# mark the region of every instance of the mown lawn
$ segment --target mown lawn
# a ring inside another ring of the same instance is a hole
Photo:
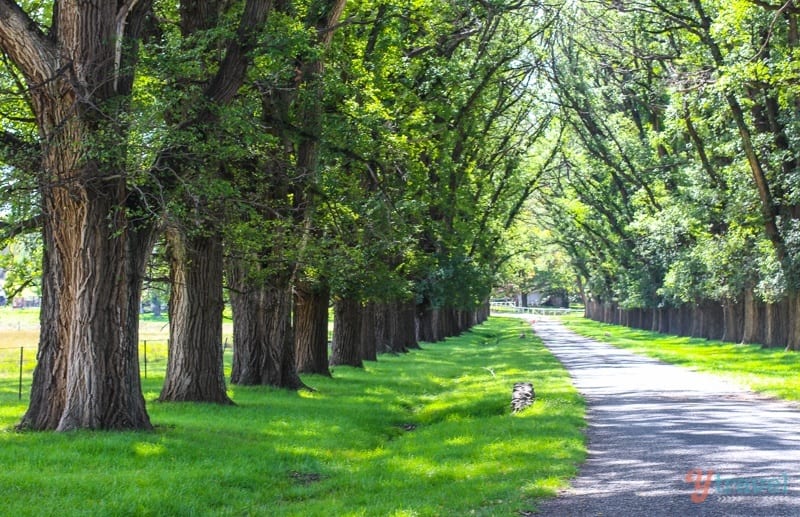
[[[154,369],[143,383],[149,412],[156,429],[152,432],[17,433],[12,429],[26,408],[10,390],[0,388],[0,509],[7,515],[275,515],[317,516],[392,515],[515,515],[535,508],[537,500],[564,486],[585,456],[583,402],[571,385],[567,374],[520,320],[496,318],[466,334],[402,356],[385,356],[361,369],[336,367],[333,378],[303,377],[317,391],[296,393],[260,387],[230,387],[235,407],[194,404],[162,404],[154,402],[163,381],[163,370]],[[517,415],[508,414],[512,383],[523,380],[534,382],[538,398],[532,407]],[[3,376],[0,386],[15,383]]]
[[[750,388],[755,391],[788,400],[800,401],[800,354],[796,352],[786,352],[782,349],[764,348],[758,345],[746,345],[669,335],[595,322],[577,315],[562,316],[562,320],[567,327],[581,335],[662,360],[669,363],[678,364],[725,376]]]

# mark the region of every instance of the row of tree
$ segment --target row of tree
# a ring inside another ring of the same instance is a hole
[[[554,173],[548,175],[532,209],[553,242],[568,254],[586,292],[588,317],[683,334],[800,349],[800,96],[798,70],[800,4],[796,1],[624,0],[615,2],[581,2],[564,9],[552,33],[548,69],[550,99],[557,105],[564,132]]]
[[[170,286],[170,350],[161,400],[228,403],[220,345],[224,299],[227,292],[234,319],[233,383],[302,388],[299,372],[329,374],[328,364],[359,365],[382,352],[399,352],[458,333],[488,316],[485,303],[498,268],[512,256],[503,241],[555,154],[530,155],[533,143],[547,149],[555,109],[536,100],[546,56],[538,50],[557,13],[556,8],[520,1],[290,0],[104,0],[43,2],[0,0],[1,83],[2,240],[23,239],[41,254],[41,335],[30,405],[19,427],[33,429],[150,429],[138,372],[138,315],[143,284],[162,268]],[[331,357],[327,345],[328,306],[332,298],[336,322]]]

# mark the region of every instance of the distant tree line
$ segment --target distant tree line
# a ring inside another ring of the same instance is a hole
[[[612,2],[577,2],[564,7],[550,38],[547,72],[551,93],[565,131],[552,174],[543,181],[533,206],[540,225],[552,232],[549,240],[567,252],[587,295],[586,315],[594,319],[685,335],[800,349],[800,80],[798,66],[800,5],[795,1],[647,0]]]

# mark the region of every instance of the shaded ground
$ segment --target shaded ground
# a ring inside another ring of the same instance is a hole
[[[540,506],[539,515],[556,516],[666,516],[695,515],[720,516],[800,516],[800,408],[796,405],[767,399],[714,376],[670,365],[576,335],[556,321],[537,318],[533,328],[569,371],[577,388],[587,400],[589,457],[569,490]]]

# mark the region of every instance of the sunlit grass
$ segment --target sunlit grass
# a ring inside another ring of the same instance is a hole
[[[20,349],[23,353],[23,374],[27,375],[33,368],[31,361],[35,360],[36,351],[39,335],[39,309],[14,309],[10,307],[0,307],[0,380],[15,372],[19,374],[19,365]]]
[[[34,330],[38,328],[39,322],[39,308],[14,309],[8,306],[0,306],[0,332],[10,330],[18,330],[25,329]]]
[[[758,345],[745,345],[663,334],[596,322],[574,315],[561,317],[566,326],[581,335],[660,359],[666,362],[688,366],[696,369],[726,376],[756,391],[789,400],[800,400],[800,354],[773,348],[763,348]]]
[[[17,433],[11,429],[26,408],[12,397],[0,393],[0,506],[7,515],[260,515],[333,516],[512,515],[535,508],[537,499],[556,494],[586,455],[582,431],[584,406],[561,366],[534,336],[519,337],[526,327],[520,320],[497,318],[461,336],[400,356],[385,356],[361,369],[336,367],[331,378],[306,375],[303,380],[317,391],[297,393],[260,387],[231,387],[229,391],[237,406],[193,404],[162,404],[154,402],[163,381],[163,370],[143,381],[149,412],[157,430],[149,433]],[[525,380],[533,381],[538,396],[533,406],[516,416],[508,413],[512,383]]]

